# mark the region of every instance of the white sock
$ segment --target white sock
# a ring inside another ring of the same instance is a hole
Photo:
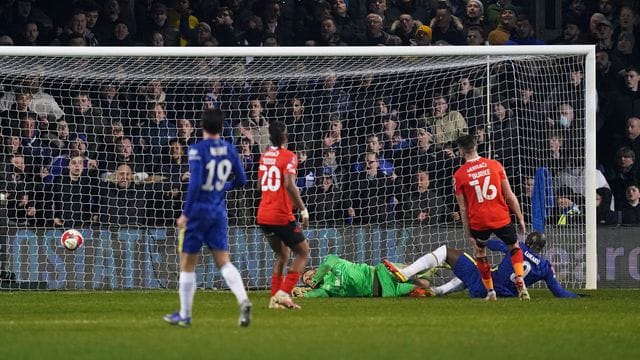
[[[236,267],[230,262],[228,262],[220,268],[221,273],[227,284],[233,293],[236,297],[239,304],[248,299],[246,291],[240,274]]]
[[[447,252],[445,244],[434,251],[423,256],[405,268],[400,270],[407,278],[409,278],[422,271],[430,269],[443,264],[446,260]]]
[[[446,283],[432,290],[439,296],[454,292],[460,291],[464,289],[465,287],[464,283],[459,278],[455,277],[453,279]]]
[[[192,317],[192,309],[193,301],[195,293],[196,286],[195,279],[196,279],[195,272],[181,272],[179,279],[179,286],[180,308],[180,317],[183,318]]]

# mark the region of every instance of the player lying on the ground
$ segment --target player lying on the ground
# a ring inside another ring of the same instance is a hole
[[[449,248],[444,245],[434,251],[423,256],[402,270],[387,260],[383,260],[384,265],[400,280],[403,276],[408,279],[418,273],[447,263],[451,266],[456,277],[444,285],[434,288],[433,292],[437,295],[442,295],[468,288],[471,297],[484,298],[487,294],[473,257],[461,250]],[[546,244],[546,238],[544,234],[537,232],[532,232],[527,237],[525,242],[519,244],[524,254],[524,280],[527,287],[539,281],[545,281],[548,289],[557,297],[577,297],[578,295],[564,289],[555,277],[555,273],[550,262],[539,255]],[[499,264],[496,270],[491,273],[497,295],[501,297],[518,297],[513,269],[510,257],[506,255]],[[500,251],[509,256],[509,249],[503,242],[496,240],[488,240],[487,247],[493,251]]]
[[[319,297],[399,297],[404,296],[419,297],[428,296],[429,282],[423,279],[415,279],[410,283],[399,282],[387,269],[383,264],[372,266],[362,263],[355,263],[342,259],[336,255],[327,255],[317,269],[307,270],[303,275],[303,281],[308,288],[294,288],[294,296],[303,296],[308,298]]]

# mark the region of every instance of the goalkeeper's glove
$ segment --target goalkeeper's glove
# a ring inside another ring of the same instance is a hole
[[[302,297],[304,296],[306,292],[310,291],[312,289],[309,287],[294,287],[294,290],[293,288],[292,292],[293,297]]]
[[[300,216],[301,214],[302,219],[309,219],[309,213],[308,209],[304,208],[306,209],[300,211]]]

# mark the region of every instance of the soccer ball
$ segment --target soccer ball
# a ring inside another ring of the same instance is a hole
[[[83,242],[83,238],[80,232],[74,229],[70,229],[65,231],[61,237],[61,243],[66,249],[70,251],[74,251],[78,248],[82,246]]]

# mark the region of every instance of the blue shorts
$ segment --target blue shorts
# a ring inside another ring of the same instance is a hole
[[[484,286],[479,272],[473,259],[470,255],[464,253],[457,260],[453,270],[454,274],[462,281],[468,289],[470,296],[476,298],[484,298],[487,294],[486,288]]]
[[[218,219],[188,219],[186,229],[181,232],[179,239],[179,251],[190,254],[196,254],[200,252],[203,245],[205,245],[211,250],[228,251],[228,223],[226,217],[222,217]]]

